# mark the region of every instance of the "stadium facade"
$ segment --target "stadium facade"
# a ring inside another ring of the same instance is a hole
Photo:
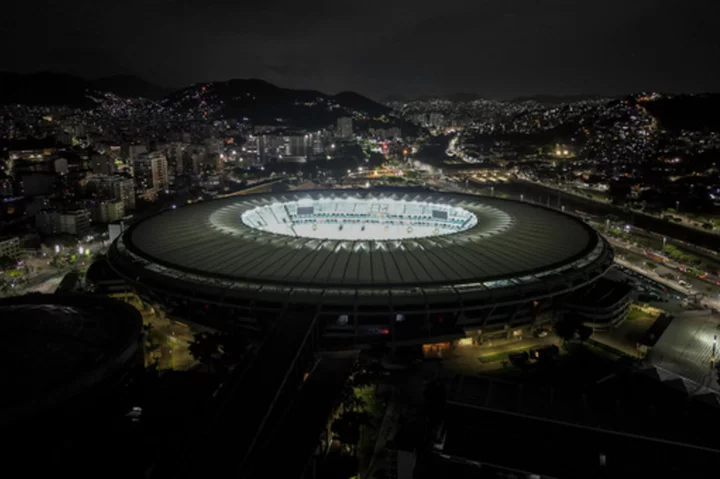
[[[201,203],[166,211],[132,225],[113,245],[108,256],[111,266],[147,300],[164,305],[171,314],[189,321],[221,328],[241,328],[261,332],[271,327],[282,315],[311,315],[319,322],[324,343],[337,345],[395,341],[418,341],[465,336],[470,332],[495,332],[537,325],[552,320],[559,301],[573,291],[596,282],[613,263],[613,249],[594,229],[575,217],[534,204],[480,196],[397,190],[321,190],[244,196]]]

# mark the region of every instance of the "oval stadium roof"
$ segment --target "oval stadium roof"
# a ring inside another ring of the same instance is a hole
[[[275,285],[320,288],[378,288],[440,286],[457,286],[542,276],[572,267],[592,256],[605,244],[592,228],[574,217],[543,207],[527,203],[480,196],[437,193],[421,193],[398,190],[318,190],[261,195],[251,195],[200,203],[164,212],[135,224],[121,238],[120,244],[147,267],[204,277],[263,285]],[[260,206],[303,200],[348,198],[414,201],[460,207],[474,214],[478,220],[476,225],[467,230],[442,236],[397,240],[327,240],[271,233],[247,226],[241,219],[243,213]]]

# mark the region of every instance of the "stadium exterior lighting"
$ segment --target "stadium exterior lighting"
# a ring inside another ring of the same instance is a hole
[[[428,310],[443,305],[429,320],[441,320],[452,328],[460,309],[476,328],[499,304],[536,305],[498,319],[498,323],[532,323],[535,311],[552,312],[554,298],[596,281],[613,265],[613,251],[608,242],[585,222],[550,208],[486,197],[427,192],[410,195],[401,190],[344,189],[256,195],[202,203],[184,208],[183,214],[164,213],[133,223],[110,248],[108,260],[116,272],[137,290],[161,294],[161,301],[187,300],[189,311],[202,311],[208,297],[221,304],[246,309],[260,301],[269,313],[248,318],[248,327],[255,329],[285,312],[287,296],[322,315],[322,341],[331,344],[365,344],[365,338],[387,336],[387,340],[415,339],[423,333]],[[445,334],[446,328],[433,328],[432,335]],[[196,297],[197,285],[203,286],[203,298]],[[142,280],[149,274],[159,278],[158,282]]]

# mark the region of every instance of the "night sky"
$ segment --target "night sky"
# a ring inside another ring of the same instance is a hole
[[[114,1],[66,0],[52,2],[14,1],[4,8],[0,29],[1,54],[0,69],[21,72],[48,70],[73,73],[91,78],[116,74],[133,74],[162,85],[177,87],[196,82],[234,78],[261,78],[285,87],[316,89],[330,93],[351,89],[381,100],[392,93],[408,96],[471,92],[495,99],[535,94],[616,94],[646,90],[674,92],[720,91],[720,0],[606,0],[602,1],[516,0],[461,0],[426,1],[390,0],[325,1],[309,0],[134,0]]]

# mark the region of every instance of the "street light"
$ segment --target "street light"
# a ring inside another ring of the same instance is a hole
[[[676,212],[679,212],[679,200],[677,200],[676,203]]]
[[[78,251],[79,255],[83,255],[85,251],[85,250],[83,246],[80,246],[78,249]]]
[[[521,201],[524,201],[524,196],[522,193],[520,196]]]
[[[56,244],[54,248],[56,254],[60,252],[60,245]]]

